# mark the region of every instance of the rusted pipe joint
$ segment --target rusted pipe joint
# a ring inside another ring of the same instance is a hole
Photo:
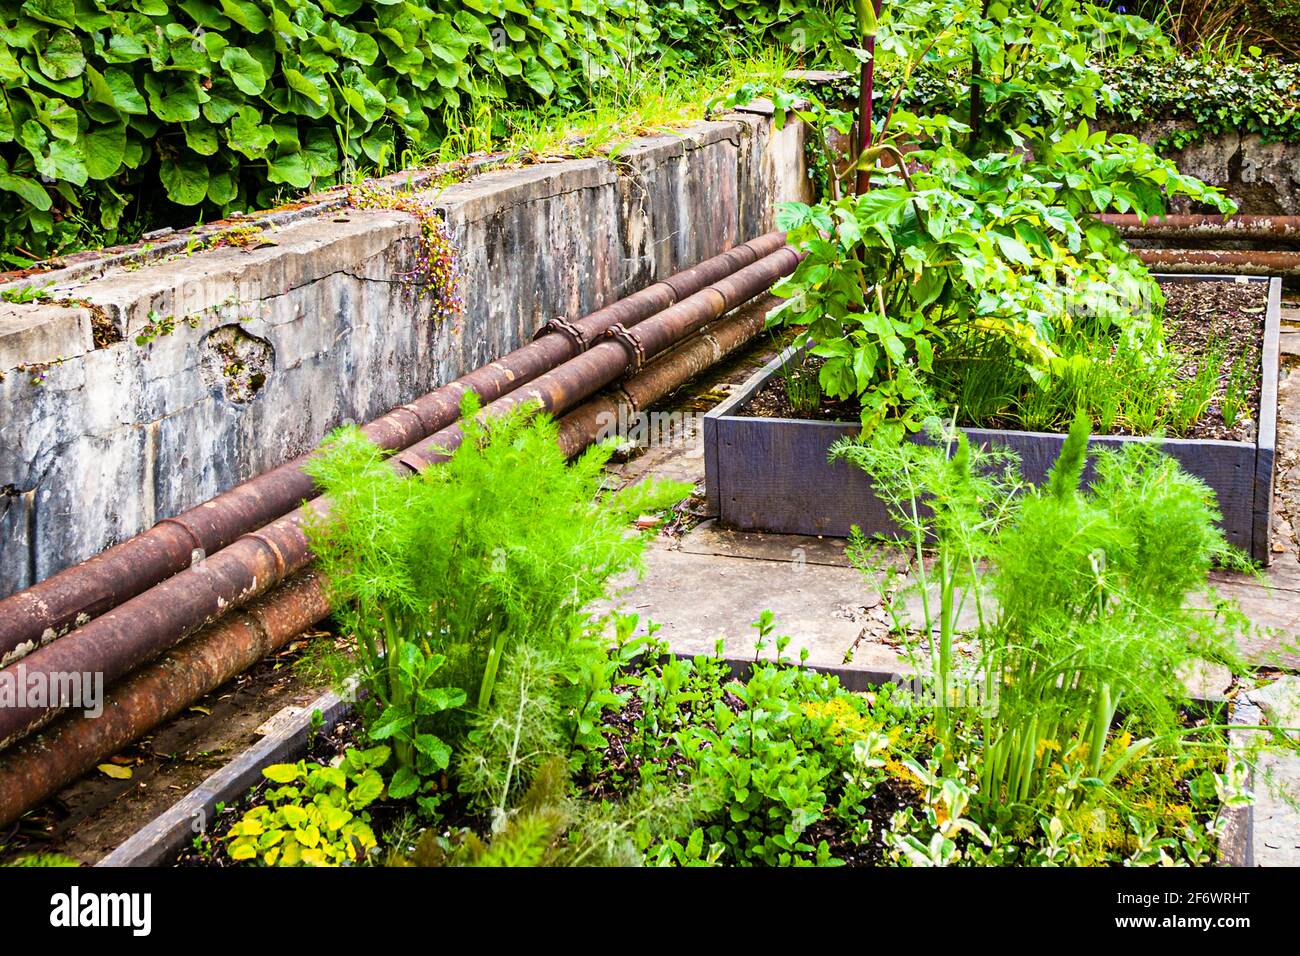
[[[640,371],[645,361],[646,353],[640,338],[621,324],[616,324],[608,329],[605,335],[622,346],[628,356],[628,364],[625,374],[633,375]]]
[[[559,334],[564,336],[572,342],[577,354],[584,352],[590,347],[591,342],[580,328],[560,315],[544,324],[534,337],[536,339],[549,334]]]

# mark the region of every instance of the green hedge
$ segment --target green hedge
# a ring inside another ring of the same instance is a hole
[[[1263,59],[1225,63],[1178,58],[1154,60],[1136,59],[1100,68],[1107,85],[1117,96],[1115,114],[1137,122],[1179,118],[1196,124],[1193,129],[1168,136],[1161,147],[1178,148],[1203,137],[1231,131],[1256,133],[1267,141],[1300,141],[1300,63]]]
[[[643,0],[208,0],[0,0],[0,200],[6,207],[1,253],[12,263],[54,254],[78,241],[115,241],[125,207],[138,194],[148,198],[160,181],[168,202],[193,209],[190,220],[267,203],[281,189],[297,190],[337,178],[351,166],[393,161],[402,147],[434,145],[470,97],[577,100],[586,79],[657,35]],[[679,14],[693,3],[667,4]]]

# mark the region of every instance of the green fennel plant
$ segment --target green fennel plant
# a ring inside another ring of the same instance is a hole
[[[1188,694],[1179,676],[1190,664],[1207,660],[1238,666],[1232,638],[1246,625],[1241,614],[1206,587],[1206,573],[1214,564],[1245,569],[1249,563],[1223,539],[1211,492],[1150,442],[1128,442],[1122,451],[1094,455],[1095,480],[1086,491],[1082,485],[1088,455],[1089,419],[1079,414],[1045,485],[1016,494],[1009,454],[971,448],[962,434],[931,419],[929,442],[895,442],[881,436],[868,443],[841,443],[835,453],[865,469],[910,543],[922,621],[907,618],[896,571],[881,571],[880,549],[856,533],[849,554],[881,590],[898,633],[927,653],[917,659],[948,761],[940,770],[951,775],[956,756],[969,751],[972,733],[982,741],[972,767],[976,803],[1009,815],[1029,814],[1052,793],[1051,782],[1077,767],[1090,786],[1103,788],[1133,761],[1154,750],[1178,753],[1183,733],[1178,713]],[[953,645],[961,636],[977,644],[977,656],[964,672],[954,669]],[[959,636],[956,623],[966,601],[972,602],[976,623]],[[1076,796],[1089,799],[1087,785]]]
[[[307,467],[331,502],[330,513],[309,524],[308,532],[341,626],[356,638],[360,682],[366,690],[367,731],[393,741],[396,767],[389,788],[395,799],[412,795],[434,772],[446,769],[472,710],[483,712],[491,706],[500,671],[509,653],[526,643],[541,651],[562,651],[575,639],[574,622],[588,603],[604,595],[613,576],[638,566],[645,536],[628,533],[630,519],[681,499],[689,489],[677,482],[645,483],[613,495],[600,495],[600,484],[609,449],[592,448],[570,466],[559,448],[555,423],[530,407],[479,421],[476,398],[468,395],[462,409],[463,441],[446,463],[404,480],[389,467],[384,454],[353,428],[339,431]]]

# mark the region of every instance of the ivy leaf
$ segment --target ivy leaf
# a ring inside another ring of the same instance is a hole
[[[330,32],[337,44],[340,52],[344,57],[366,65],[372,65],[378,57],[379,50],[376,41],[368,35],[352,30],[333,20],[330,24]]]
[[[341,91],[346,104],[367,122],[376,122],[384,113],[387,103],[382,93],[369,81],[361,70],[353,66],[343,70]]]
[[[490,48],[492,44],[492,38],[491,33],[486,24],[472,13],[466,10],[459,10],[453,14],[453,21],[456,27],[467,40],[477,43],[481,46]]]
[[[221,56],[220,63],[234,85],[241,91],[249,95],[260,95],[265,88],[267,77],[261,63],[241,47],[228,47]]]
[[[160,167],[160,176],[169,198],[180,205],[197,205],[205,199],[208,191],[209,171],[206,163],[202,158],[192,154],[186,154],[176,159],[164,159]]]
[[[268,20],[256,3],[245,0],[220,0],[221,9],[229,18],[252,33],[261,33],[266,31],[270,25]]]
[[[268,180],[273,183],[282,183],[300,189],[308,187],[311,183],[312,177],[306,158],[301,151],[285,152],[278,156],[268,164]]]
[[[230,26],[231,21],[219,12],[216,6],[206,0],[182,0],[177,5],[188,13],[193,20],[208,31],[221,30],[227,30]]]
[[[322,77],[311,78],[298,70],[290,68],[284,68],[282,73],[289,87],[318,106],[326,106],[328,99],[328,88],[327,81]]]
[[[33,91],[28,91],[36,106],[36,116],[39,121],[49,132],[53,138],[73,143],[79,135],[79,121],[77,111],[65,100],[53,97],[45,97]]]
[[[53,180],[64,180],[74,185],[84,185],[88,177],[80,152],[72,145],[62,140],[50,138],[43,127],[34,120],[27,120],[19,131],[18,140],[31,156],[36,170],[41,175]]]
[[[152,114],[164,122],[173,123],[194,121],[200,114],[200,102],[197,81],[193,76],[176,83],[165,83],[162,77],[154,73],[145,73],[144,84]]]
[[[186,145],[197,154],[204,156],[214,155],[218,151],[219,143],[215,127],[202,121],[198,121],[191,123],[183,124]]]
[[[338,150],[333,132],[328,129],[314,127],[309,130],[306,136],[302,153],[309,175],[315,178],[325,177],[337,171],[339,166]]]
[[[88,64],[85,71],[91,100],[110,107],[121,113],[140,115],[147,113],[147,106],[144,99],[137,90],[129,74],[125,71],[115,67],[110,67],[102,74],[92,66]]]
[[[77,13],[75,0],[27,0],[22,5],[23,13],[37,20],[48,23],[71,28],[75,26],[77,18]]]
[[[432,53],[449,64],[456,64],[464,60],[469,50],[469,41],[454,28],[450,20],[444,18],[433,22],[428,32]]]
[[[221,125],[229,121],[244,109],[254,109],[244,104],[244,99],[229,81],[223,79],[214,83],[208,93],[209,98],[202,106],[202,115],[210,122],[216,125]]]
[[[215,32],[204,32],[203,41],[204,48],[210,60],[218,63],[230,45],[228,40],[220,34]]]
[[[26,177],[10,173],[4,159],[0,156],[0,190],[17,194],[30,205],[37,209],[42,211],[50,209],[52,201],[48,191],[36,181]]]
[[[497,69],[505,76],[519,76],[523,71],[523,64],[515,53],[508,49],[499,49],[494,51],[493,58]]]
[[[207,198],[217,205],[224,207],[233,201],[238,193],[237,184],[233,172],[228,170],[209,174]]]
[[[250,106],[239,107],[238,112],[230,126],[229,145],[250,158],[262,158],[274,139],[273,128],[261,122],[261,116],[255,108]]]
[[[149,55],[149,50],[141,38],[127,33],[114,33],[110,38],[106,59],[110,62],[128,62],[144,58]]]
[[[523,76],[528,85],[544,98],[549,97],[555,88],[554,80],[544,64],[538,58],[529,58],[524,69]]]

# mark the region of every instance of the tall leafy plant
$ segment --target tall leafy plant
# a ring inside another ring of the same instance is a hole
[[[1108,211],[1160,214],[1170,196],[1182,195],[1230,212],[1233,206],[1221,193],[1186,175],[1134,137],[1089,130],[1085,117],[1095,115],[1100,77],[1088,64],[1089,39],[1141,36],[1139,28],[1089,6],[1063,2],[1048,10],[1023,4],[975,6],[960,0],[935,4],[887,6],[880,20],[862,3],[864,66],[856,135],[846,164],[834,162],[830,195],[819,204],[784,203],[778,219],[808,256],[776,290],[790,300],[769,320],[799,327],[823,360],[820,383],[828,397],[859,401],[864,429],[916,430],[919,419],[909,411],[938,351],[957,333],[978,332],[1004,343],[1035,379],[1054,373],[1059,362],[1052,343],[1086,312],[1091,322],[1141,323],[1162,300],[1146,269],[1096,216]],[[934,61],[970,78],[966,99],[952,102],[952,114],[917,115],[899,105],[918,71],[934,69]],[[789,95],[777,99],[819,128],[850,132],[852,115],[815,100],[805,108]],[[891,56],[901,80],[883,109],[875,109],[870,92],[876,56]]]
[[[1096,453],[1092,487],[1081,487],[1088,460],[1089,420],[1079,415],[1045,484],[1013,495],[1017,484],[1009,453],[972,448],[961,433],[930,418],[930,441],[897,443],[878,436],[869,443],[843,442],[836,452],[868,472],[915,553],[916,581],[910,589],[885,569],[881,551],[858,534],[849,553],[883,594],[899,635],[921,634],[915,665],[924,678],[946,759],[953,764],[976,738],[982,746],[971,762],[982,806],[1032,813],[1051,797],[1051,784],[1069,771],[1103,787],[1135,760],[1153,749],[1177,754],[1183,732],[1179,716],[1188,694],[1181,677],[1199,660],[1238,664],[1233,638],[1246,624],[1239,611],[1206,589],[1206,573],[1215,563],[1244,569],[1248,563],[1222,538],[1212,492],[1149,442],[1128,442],[1122,451]],[[953,645],[964,636],[978,645],[978,656],[965,670],[954,665]],[[905,598],[916,593],[922,619],[910,619]],[[960,627],[964,607],[974,621]]]
[[[500,417],[476,419],[477,403],[471,394],[463,406],[463,441],[447,463],[402,480],[384,460],[384,454],[353,428],[336,433],[307,467],[332,502],[329,514],[308,528],[314,550],[342,626],[357,639],[360,680],[371,693],[369,732],[374,738],[393,741],[398,768],[389,786],[393,797],[410,796],[431,773],[446,768],[466,723],[463,704],[481,713],[491,707],[504,660],[525,643],[550,659],[569,660],[563,651],[585,635],[585,606],[606,593],[611,577],[638,566],[645,537],[628,532],[629,517],[661,508],[689,491],[678,483],[646,483],[612,496],[598,491],[608,450],[595,447],[569,466],[559,448],[554,421],[525,408]]]
[[[1090,420],[1080,413],[1044,486],[1025,499],[1013,524],[988,555],[997,570],[991,586],[998,610],[996,622],[984,634],[983,663],[1000,696],[996,715],[985,723],[985,757],[981,773],[984,800],[1023,802],[1042,789],[1054,761],[1079,765],[1090,778],[1108,780],[1153,743],[1145,733],[1178,734],[1180,706],[1188,699],[1182,677],[1196,661],[1236,662],[1232,634],[1245,624],[1239,612],[1210,593],[1205,603],[1190,600],[1206,592],[1206,573],[1216,564],[1248,570],[1248,560],[1228,545],[1216,523],[1220,516],[1210,490],[1150,442],[1127,442],[1120,451],[1100,451],[1095,456],[1096,481],[1083,491]],[[1140,739],[1112,745],[1107,736],[1119,714]]]

